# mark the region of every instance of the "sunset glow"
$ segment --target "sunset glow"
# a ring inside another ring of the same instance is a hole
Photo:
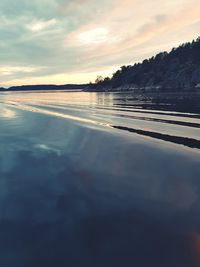
[[[123,65],[135,63],[165,50],[169,51],[172,47],[197,38],[200,31],[200,4],[198,0],[178,0],[161,2],[157,0],[149,0],[144,2],[127,0],[123,1],[106,0],[100,1],[85,0],[85,1],[76,0],[72,2],[67,0],[32,1],[18,0],[14,2],[10,0],[3,0],[0,4],[0,30],[1,38],[0,69],[1,86],[9,86],[22,84],[47,83],[82,83],[94,81],[97,75],[102,73],[109,76],[118,68]]]

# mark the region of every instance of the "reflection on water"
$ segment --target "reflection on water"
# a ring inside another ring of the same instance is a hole
[[[168,97],[168,102],[164,104],[156,104],[158,100],[155,95],[145,101],[134,98],[132,94],[128,93],[97,93],[51,92],[41,93],[30,92],[23,94],[24,93],[2,94],[2,101],[7,107],[39,113],[67,119],[81,123],[85,123],[86,126],[91,125],[102,126],[130,132],[153,138],[175,143],[190,147],[199,149],[200,145],[200,105],[191,105],[191,111],[195,109],[195,113],[188,111],[188,105],[184,104],[187,99],[178,97],[176,95],[171,98]],[[180,102],[182,103],[182,109],[186,108],[184,112],[179,110]],[[178,102],[176,107],[174,97]],[[195,95],[195,101],[199,97]]]
[[[198,267],[200,263],[200,169],[199,142],[199,112],[164,109],[140,108],[129,104],[125,105],[130,95],[98,93],[28,93],[0,94],[1,109],[0,119],[0,265],[9,267],[62,266],[98,267],[107,266]],[[190,139],[196,144],[193,149],[188,143]]]
[[[0,116],[3,120],[3,118],[10,119],[14,119],[16,116],[16,112],[12,110],[6,108],[2,108],[0,111]]]

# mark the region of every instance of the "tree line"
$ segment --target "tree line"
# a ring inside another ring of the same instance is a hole
[[[126,85],[130,85],[134,88],[155,87],[162,88],[189,88],[197,86],[200,82],[200,36],[199,38],[190,42],[181,45],[177,48],[173,48],[170,52],[162,52],[140,63],[136,63],[133,65],[123,66],[117,71],[113,74],[111,78],[107,77],[105,78],[98,76],[94,84],[90,84],[90,89],[100,90],[105,88],[109,89],[113,89],[122,87]]]

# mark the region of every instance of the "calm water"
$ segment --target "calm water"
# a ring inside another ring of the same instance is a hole
[[[179,100],[160,102],[156,99],[137,100],[133,95],[124,93],[37,92],[29,93],[1,93],[0,99],[0,266],[5,267],[106,267],[147,267],[200,267],[200,102],[184,101]]]

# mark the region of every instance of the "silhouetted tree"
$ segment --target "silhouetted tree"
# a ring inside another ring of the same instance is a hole
[[[106,86],[112,88],[120,87],[124,85],[133,84],[138,87],[150,86],[171,87],[190,87],[195,86],[200,83],[200,36],[195,42],[195,40],[190,43],[186,43],[181,45],[177,48],[173,48],[169,53],[165,51],[154,56],[149,59],[145,59],[142,63],[136,63],[132,66],[130,65],[126,66],[122,66],[119,70],[114,73],[111,79],[107,78],[103,79],[102,76],[98,76],[95,82],[97,86]]]

